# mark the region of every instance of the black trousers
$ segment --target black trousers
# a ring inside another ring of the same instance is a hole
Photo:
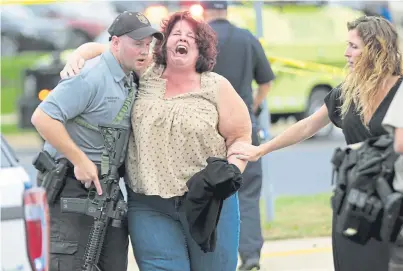
[[[358,244],[335,232],[335,227],[338,217],[333,213],[332,234],[333,260],[334,262],[335,271],[388,271],[388,268],[390,256],[390,244],[386,242],[378,241],[372,238],[364,245]],[[396,269],[392,270],[396,271]]]
[[[88,191],[78,180],[71,178],[67,178],[66,184],[61,193],[59,198],[54,205],[49,206],[50,216],[50,271],[80,271],[83,264],[83,259],[89,236],[90,231],[95,218],[83,214],[67,213],[62,213],[60,206],[60,197],[83,198],[87,198]],[[107,230],[98,266],[103,271],[126,271],[128,264],[128,243],[129,245],[127,219],[120,228],[109,226]],[[37,180],[40,181],[40,175]]]

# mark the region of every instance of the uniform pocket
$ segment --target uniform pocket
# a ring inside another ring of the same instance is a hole
[[[70,271],[75,270],[77,260],[75,256],[78,250],[78,242],[62,241],[50,241],[50,271]]]

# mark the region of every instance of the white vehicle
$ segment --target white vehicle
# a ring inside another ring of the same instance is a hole
[[[0,261],[1,271],[45,271],[49,270],[49,218],[48,207],[46,199],[46,194],[43,188],[37,187],[32,187],[32,181],[27,173],[19,163],[15,153],[0,133],[1,139],[1,158],[0,179],[1,233],[0,237],[1,249]]]

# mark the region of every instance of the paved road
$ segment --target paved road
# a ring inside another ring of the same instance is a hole
[[[331,188],[331,176],[332,170],[330,162],[334,149],[339,146],[341,146],[345,143],[339,137],[331,140],[322,140],[312,139],[284,149],[275,152],[268,155],[269,180],[273,185],[273,190],[275,195],[305,195],[325,192],[329,192]]]
[[[290,240],[266,243],[264,244],[262,252],[261,270],[264,271],[334,271],[331,247],[331,238],[313,238],[315,239],[303,240]],[[129,266],[128,271],[137,271],[139,270],[136,264],[135,260],[130,251],[129,256]],[[217,268],[216,270],[221,270]]]

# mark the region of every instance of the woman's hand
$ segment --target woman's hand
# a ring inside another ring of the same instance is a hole
[[[229,149],[227,153],[227,157],[234,155],[239,159],[247,161],[256,161],[262,156],[262,152],[260,147],[256,146],[243,142],[235,142]]]
[[[75,52],[69,56],[66,64],[63,69],[60,73],[61,78],[64,79],[74,76],[80,73],[80,70],[83,68],[85,61],[86,60],[77,53]]]

